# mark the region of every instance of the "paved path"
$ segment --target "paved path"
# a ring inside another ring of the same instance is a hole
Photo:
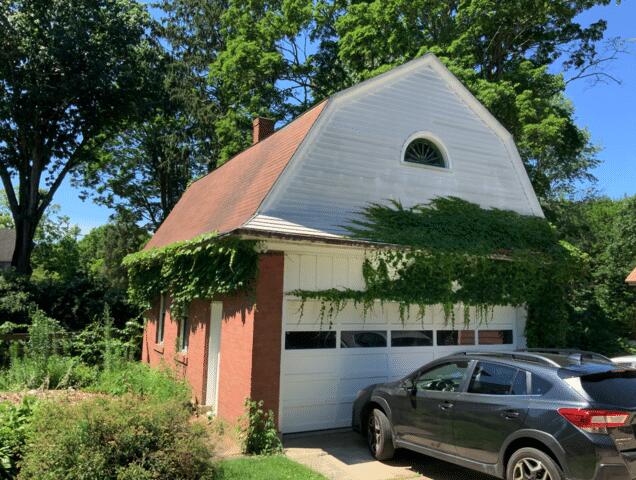
[[[352,431],[332,431],[307,434],[287,435],[284,439],[285,450],[288,457],[321,473],[331,480],[388,480],[399,479],[442,480],[492,480],[494,478],[408,451],[398,451],[395,459],[390,462],[378,462],[370,456],[363,438]]]

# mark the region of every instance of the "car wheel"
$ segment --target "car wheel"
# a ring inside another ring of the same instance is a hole
[[[367,441],[369,449],[376,460],[388,460],[392,458],[395,450],[393,444],[391,424],[385,413],[378,409],[374,409],[368,417],[367,426]]]
[[[506,471],[506,480],[563,480],[563,475],[555,461],[547,454],[539,450],[532,448],[522,448],[514,453],[509,460]]]

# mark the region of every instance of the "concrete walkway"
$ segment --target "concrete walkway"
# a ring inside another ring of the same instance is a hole
[[[284,437],[285,452],[288,457],[322,474],[331,480],[382,480],[405,479],[450,480],[493,480],[493,478],[412,452],[398,451],[394,460],[387,462],[380,462],[373,459],[367,449],[364,439],[359,435],[349,430],[341,430],[306,434],[288,435]]]

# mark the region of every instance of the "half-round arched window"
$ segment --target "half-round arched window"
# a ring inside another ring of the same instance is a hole
[[[404,152],[404,161],[409,163],[446,168],[447,166],[444,156],[438,147],[432,142],[424,138],[417,138],[409,143]]]

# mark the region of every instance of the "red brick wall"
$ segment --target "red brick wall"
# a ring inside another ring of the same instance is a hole
[[[263,400],[266,409],[272,409],[278,416],[280,385],[281,342],[284,263],[284,255],[280,253],[274,253],[261,256],[260,270],[263,280],[258,283],[256,289],[257,303],[252,362],[252,398],[256,400]]]
[[[223,299],[223,319],[221,329],[221,344],[218,401],[218,415],[229,421],[235,421],[243,412],[244,399],[251,396],[252,360],[252,345],[254,333],[254,318],[255,314],[254,299],[244,295],[238,295]]]
[[[249,397],[256,400],[264,400],[266,408],[278,413],[279,399],[284,257],[283,253],[269,253],[261,256],[259,263],[259,273],[254,291],[249,294],[243,293],[221,299],[223,303],[223,318],[221,328],[218,415],[229,421],[234,421],[244,412],[244,400]],[[178,322],[171,320],[169,308],[165,320],[163,345],[155,345],[156,322],[159,310],[158,303],[149,313],[144,335],[142,360],[154,367],[165,363],[187,379],[192,387],[194,399],[200,403],[206,403],[208,334],[210,313],[210,301],[194,301],[190,308],[190,331],[188,351],[186,355],[175,352],[178,332]]]
[[[148,312],[142,351],[142,361],[148,363],[153,367],[158,367],[162,365],[167,365],[178,373],[181,378],[186,378],[192,387],[193,399],[202,404],[204,400],[207,365],[207,348],[210,307],[209,302],[198,300],[191,305],[189,312],[189,341],[188,350],[185,354],[177,351],[177,340],[179,329],[178,321],[171,318],[169,306],[166,313],[163,344],[155,343],[156,337],[157,320],[159,313],[158,303]]]

